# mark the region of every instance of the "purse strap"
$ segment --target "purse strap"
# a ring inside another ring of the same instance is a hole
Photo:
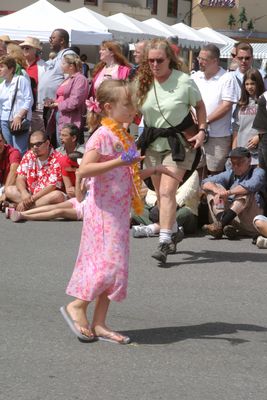
[[[157,94],[156,89],[155,82],[153,79],[153,82],[154,92],[158,108],[160,113],[164,120],[168,123],[170,127],[174,127],[166,118],[163,113],[160,107]]]
[[[10,118],[12,111],[13,110],[16,98],[18,89],[19,78],[18,76],[16,83],[14,94],[13,98],[12,99],[11,107],[8,120],[10,120]]]

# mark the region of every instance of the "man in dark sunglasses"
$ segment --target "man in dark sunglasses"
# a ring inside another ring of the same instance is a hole
[[[39,206],[60,203],[66,199],[66,195],[61,191],[62,187],[62,175],[59,160],[60,155],[51,147],[49,139],[43,131],[34,131],[29,138],[29,145],[30,149],[23,157],[17,170],[17,174],[16,185],[6,187],[6,198],[16,204],[17,211],[24,211]]]
[[[233,72],[232,73],[236,80],[237,86],[238,97],[240,98],[241,94],[241,86],[243,81],[243,77],[246,72],[252,67],[253,61],[253,50],[252,46],[248,43],[240,42],[235,47],[236,54],[235,59],[238,65],[238,68]]]

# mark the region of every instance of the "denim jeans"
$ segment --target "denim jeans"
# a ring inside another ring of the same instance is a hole
[[[264,169],[267,174],[267,133],[263,133],[265,134],[260,135],[260,141],[258,147],[259,165],[260,167]]]
[[[6,142],[6,143],[19,150],[22,155],[28,150],[28,143],[29,131],[22,135],[17,136],[11,135],[9,128],[9,121],[1,120],[1,127],[4,138]]]

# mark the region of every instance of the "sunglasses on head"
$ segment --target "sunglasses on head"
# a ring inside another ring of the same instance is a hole
[[[156,62],[157,64],[161,64],[167,59],[165,58],[149,58],[148,61],[149,63],[154,64]]]

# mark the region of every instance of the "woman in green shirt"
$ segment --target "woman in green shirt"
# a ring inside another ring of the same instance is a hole
[[[176,245],[178,241],[176,217],[176,206],[175,195],[178,184],[183,178],[186,171],[191,170],[196,156],[196,149],[202,146],[206,135],[206,111],[198,88],[188,75],[180,71],[179,62],[167,40],[159,39],[153,39],[147,46],[144,61],[139,69],[138,78],[138,96],[139,108],[144,117],[145,127],[139,141],[141,152],[145,154],[145,166],[149,167],[162,164],[176,174],[178,181],[168,176],[153,176],[152,180],[157,195],[160,213],[160,231],[158,248],[152,257],[165,264],[168,254],[176,252]],[[189,137],[184,133],[185,125],[193,124],[190,111],[194,107],[199,129]]]

